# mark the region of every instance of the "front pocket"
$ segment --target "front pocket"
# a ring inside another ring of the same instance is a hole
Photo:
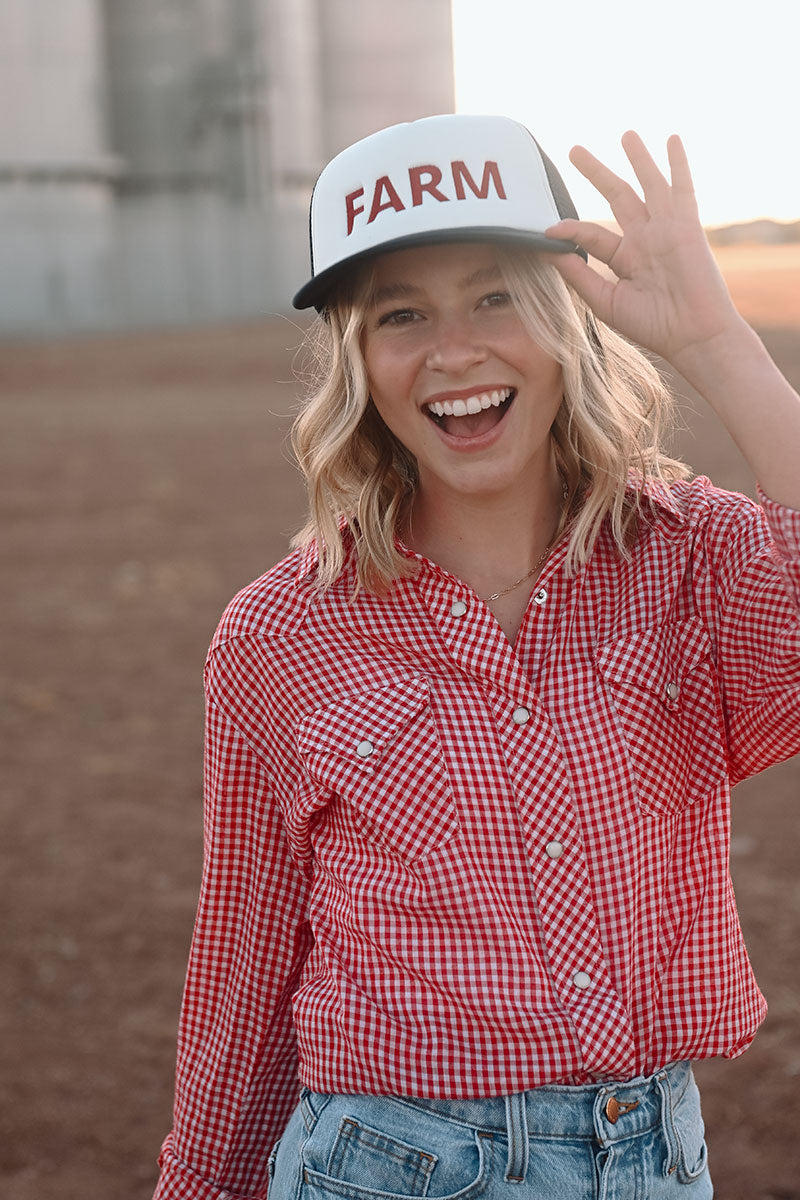
[[[452,791],[431,709],[427,679],[416,676],[397,684],[352,695],[309,714],[297,728],[297,747],[315,787],[338,797],[355,812],[358,824],[368,838],[409,862],[422,858],[450,839],[459,828],[453,801]]]
[[[446,1166],[448,1180],[458,1182],[457,1190],[448,1189],[444,1195],[433,1184],[438,1200],[476,1200],[487,1190],[492,1166],[493,1141],[490,1134],[476,1133],[467,1154],[457,1153],[457,1163],[417,1149],[358,1122],[352,1122],[364,1134],[362,1142],[348,1159],[347,1168],[336,1174],[318,1171],[307,1165],[303,1170],[300,1200],[328,1200],[334,1196],[349,1200],[412,1200],[429,1194],[428,1190],[438,1162]],[[429,1158],[433,1164],[430,1170],[418,1166]],[[365,1157],[361,1152],[367,1149],[365,1142],[371,1144]],[[382,1155],[380,1146],[388,1150],[388,1155]]]
[[[727,777],[727,762],[722,737],[722,716],[714,669],[710,639],[701,622],[694,618],[659,627],[646,629],[599,647],[596,658],[598,669],[613,703],[631,761],[642,808],[658,814],[673,814],[707,794]]]
[[[372,1186],[414,1197],[421,1197],[427,1194],[432,1172],[438,1160],[436,1156],[371,1127],[351,1117],[343,1117],[340,1123],[338,1133],[328,1164],[327,1175],[340,1181],[370,1181]]]

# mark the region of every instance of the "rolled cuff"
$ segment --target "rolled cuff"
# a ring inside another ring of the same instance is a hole
[[[153,1200],[265,1200],[266,1191],[248,1195],[232,1191],[204,1179],[176,1157],[173,1151],[174,1134],[170,1133],[164,1141],[158,1160],[161,1172]]]

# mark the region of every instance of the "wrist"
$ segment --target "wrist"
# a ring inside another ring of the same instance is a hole
[[[741,377],[742,371],[747,369],[748,364],[755,366],[764,360],[771,362],[763,344],[754,329],[735,311],[730,321],[712,336],[690,343],[670,357],[669,362],[700,394],[706,394],[710,385],[715,389],[724,388]]]

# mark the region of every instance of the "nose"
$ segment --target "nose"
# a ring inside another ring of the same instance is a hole
[[[433,328],[431,340],[426,359],[426,364],[429,369],[456,375],[461,374],[474,365],[485,361],[488,356],[488,350],[477,331],[468,320],[454,318],[439,321]]]

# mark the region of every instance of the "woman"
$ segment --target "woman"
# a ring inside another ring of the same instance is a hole
[[[670,183],[633,133],[622,139],[644,197],[580,148],[572,161],[609,201],[622,232],[579,221],[558,175],[525,129],[500,117],[443,116],[385,130],[344,152],[322,172],[311,206],[313,276],[295,301],[321,309],[322,380],[296,424],[296,450],[309,485],[310,519],[290,556],[231,602],[207,659],[206,863],[182,1017],[175,1128],[163,1148],[159,1197],[264,1197],[315,1200],[335,1196],[698,1198],[712,1195],[691,1060],[745,1051],[766,1011],[741,939],[727,868],[730,784],[800,750],[800,401],[730,303],[698,222],[688,167],[679,139],[669,139]],[[707,399],[735,438],[762,488],[760,505],[696,479],[659,449],[659,427],[670,403],[656,373],[628,338],[663,356]],[[609,266],[615,279],[594,272],[584,250]]]

